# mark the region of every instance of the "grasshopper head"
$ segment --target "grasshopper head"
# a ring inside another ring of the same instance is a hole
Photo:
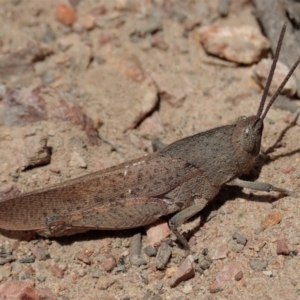
[[[237,122],[237,126],[239,137],[238,137],[240,144],[244,151],[245,151],[254,156],[258,155],[260,151],[261,141],[262,134],[264,125],[263,124],[263,120],[260,119],[255,116],[247,117],[244,116],[239,118]]]

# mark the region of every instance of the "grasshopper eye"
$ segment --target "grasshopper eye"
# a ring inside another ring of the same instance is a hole
[[[250,152],[254,149],[255,145],[255,140],[253,132],[253,130],[252,126],[245,126],[241,134],[241,144],[245,151]]]

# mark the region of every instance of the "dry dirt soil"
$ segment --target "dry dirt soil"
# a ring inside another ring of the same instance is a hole
[[[218,1],[162,1],[100,0],[76,1],[0,0],[1,27],[0,32],[1,66],[0,133],[0,192],[11,196],[69,180],[152,152],[151,141],[157,137],[167,144],[184,137],[215,127],[234,123],[239,116],[256,114],[262,91],[252,78],[252,66],[241,66],[208,56],[202,48],[197,35],[200,26],[213,23],[223,25],[251,25],[261,30],[249,1],[233,1],[228,17],[220,18],[217,12]],[[191,221],[181,226],[180,231],[187,234],[194,253],[202,253],[204,249],[213,260],[209,268],[172,288],[168,281],[184,259],[185,253],[172,235],[171,258],[163,270],[156,270],[155,258],[142,254],[147,263],[138,267],[131,264],[129,258],[131,237],[138,232],[142,232],[142,249],[149,244],[143,228],[123,231],[95,231],[72,236],[48,239],[26,233],[17,239],[6,234],[0,235],[1,256],[3,260],[0,269],[0,282],[31,279],[37,288],[48,288],[60,299],[295,299],[300,297],[300,260],[297,254],[300,249],[299,198],[225,186],[211,204]],[[300,193],[300,123],[286,131],[278,147],[271,151],[264,165],[255,169],[251,177]],[[271,147],[292,119],[292,113],[272,108],[266,118],[262,146],[265,150]],[[65,12],[63,23],[56,14],[57,4],[66,4],[76,11],[76,22]],[[233,237],[238,233],[248,242],[239,244]],[[228,277],[221,289],[218,282],[222,274]],[[114,258],[117,265],[112,271],[107,271]],[[285,255],[276,253],[283,242]],[[237,272],[225,273],[232,265]],[[270,218],[274,223],[263,226]],[[24,99],[33,105],[21,103]]]

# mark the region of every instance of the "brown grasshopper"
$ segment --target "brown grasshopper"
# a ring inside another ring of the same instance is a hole
[[[116,230],[133,228],[150,224],[162,216],[176,213],[169,221],[170,228],[185,248],[189,250],[189,244],[177,229],[181,224],[202,210],[218,193],[223,184],[235,185],[268,192],[275,191],[290,194],[287,190],[275,187],[267,183],[243,181],[238,178],[251,170],[260,151],[263,128],[263,121],[273,103],[299,63],[300,59],[293,66],[263,112],[265,102],[277,62],[286,26],[284,25],[281,32],[273,62],[257,114],[249,117],[240,117],[236,124],[219,127],[187,137],[175,142],[155,153],[148,156],[129,161],[100,171],[39,190],[23,194],[17,197],[3,201],[0,205],[0,228],[8,230],[33,230],[44,236],[56,236],[67,235],[94,229],[101,230]]]

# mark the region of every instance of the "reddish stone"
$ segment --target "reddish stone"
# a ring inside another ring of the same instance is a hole
[[[243,275],[240,265],[235,263],[230,262],[225,265],[224,266],[222,270],[217,274],[216,279],[214,283],[211,287],[210,290],[218,291],[223,290],[228,282],[233,278],[238,281],[242,279]]]
[[[281,222],[282,218],[281,212],[277,210],[273,210],[268,214],[262,222],[262,228],[265,229],[273,226]]]
[[[170,279],[169,283],[171,287],[175,287],[176,286],[181,282],[189,279],[193,277],[195,273],[193,265],[193,259],[191,255],[189,255],[183,262],[179,267],[177,271]]]
[[[289,255],[290,251],[285,238],[281,238],[277,240],[277,251],[276,251],[278,255]]]
[[[214,254],[212,258],[214,260],[226,258],[229,251],[227,244],[224,244],[222,245],[216,249]]]
[[[85,249],[80,251],[76,254],[76,258],[81,261],[85,263],[86,264],[90,265],[91,264],[91,260],[88,254],[89,254],[87,250],[86,251]]]
[[[75,11],[70,7],[66,5],[62,4],[58,4],[56,8],[56,12],[55,13],[56,19],[65,25],[72,25],[77,19],[77,17]]]
[[[243,273],[244,272],[240,271],[234,276],[234,278],[236,281],[240,281],[243,277]]]
[[[35,257],[39,260],[46,260],[48,256],[49,256],[47,251],[43,246],[39,245],[36,245],[31,248],[31,251]]]
[[[50,267],[50,272],[51,270],[52,275],[58,278],[63,278],[64,276],[64,274],[63,270],[62,270],[56,265],[54,265]]]
[[[46,288],[42,289],[38,289],[34,288],[34,286],[33,282],[29,281],[10,281],[4,283],[0,285],[0,299],[23,300],[23,299],[30,300],[56,300],[57,298],[51,291],[50,289]]]
[[[107,256],[106,256],[105,260],[104,260],[102,265],[106,272],[110,272],[115,268],[117,264],[116,259],[113,255],[109,255]]]
[[[149,225],[145,226],[146,234],[147,232],[148,244],[149,244],[153,246],[156,246],[160,244],[162,240],[168,237],[171,233],[171,232],[168,225],[166,221],[162,219],[160,219],[155,222]]]
[[[210,25],[206,26],[202,26],[198,32],[200,40],[206,52],[234,62],[245,64],[252,64],[259,61],[266,53],[269,49],[270,45],[269,41],[254,27],[250,26],[229,26]]]

